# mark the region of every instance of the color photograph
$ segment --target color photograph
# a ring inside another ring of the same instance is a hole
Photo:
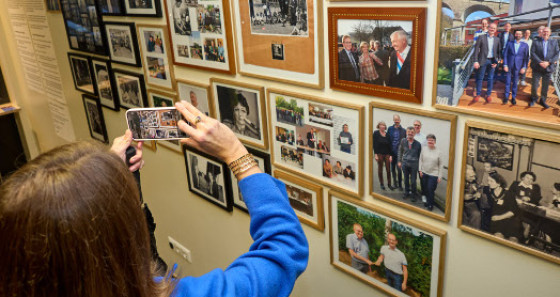
[[[174,76],[173,67],[170,65],[171,61],[171,55],[169,51],[169,47],[166,27],[162,25],[149,25],[137,24],[136,27],[139,38],[140,36],[139,42],[141,46],[141,50],[145,75],[148,85],[152,87],[164,88],[168,91],[175,91]]]

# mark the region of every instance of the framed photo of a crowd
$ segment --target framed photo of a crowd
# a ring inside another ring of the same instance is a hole
[[[232,190],[233,204],[235,207],[248,213],[248,210],[240,190],[238,186],[238,181],[237,179],[231,170],[228,170],[230,175],[230,179],[232,184]],[[252,154],[254,158],[262,172],[269,174],[271,173],[270,155],[261,151],[247,147],[248,152]]]
[[[92,138],[104,143],[108,143],[108,136],[102,109],[100,104],[98,98],[86,94],[82,94],[82,98],[87,119],[88,123],[88,127]]]
[[[116,85],[114,81],[114,78],[110,64],[108,60],[97,58],[92,58],[92,67],[99,98],[101,105],[116,111],[119,111],[118,97]]]
[[[560,103],[559,99],[560,89],[558,59],[559,55],[558,40],[551,37],[548,43],[547,57],[543,57],[542,34],[539,30],[546,28],[546,21],[540,21],[548,16],[538,11],[548,7],[548,2],[544,1],[517,3],[512,10],[513,3],[504,3],[491,12],[495,13],[484,18],[472,17],[461,8],[471,1],[463,0],[445,4],[438,0],[432,103],[435,108],[534,126],[560,129]],[[487,59],[491,65],[497,65],[493,69],[481,60],[488,48],[479,51],[479,55],[475,57],[476,42],[482,35],[484,45],[489,38],[486,33],[492,28],[495,39],[507,38],[511,41],[504,46],[500,45],[500,49],[507,53],[499,60]],[[521,50],[528,53],[526,58],[517,58],[514,42],[516,33],[519,37]],[[506,61],[515,61],[516,64],[506,72],[504,66]],[[510,43],[514,51],[505,51]],[[536,59],[529,55],[534,50]],[[556,20],[556,16],[552,16],[553,24]],[[508,36],[504,34],[509,30]],[[547,62],[541,65],[541,61]]]
[[[183,150],[186,166],[189,190],[206,200],[226,210],[231,212],[233,208],[229,170],[226,164],[220,161],[216,158],[190,148],[183,146]]]
[[[439,297],[443,295],[443,273],[446,245],[446,232],[426,224],[396,213],[331,190],[329,194],[330,251],[331,257],[331,264],[336,268],[392,296],[428,296]]]
[[[124,0],[124,9],[127,16],[150,17],[162,17],[161,5],[160,0]]]
[[[105,29],[108,41],[109,54],[112,62],[114,62],[132,66],[142,66],[142,65],[134,23],[114,22],[105,22]]]
[[[560,171],[560,158],[557,153],[560,148],[560,137],[556,135],[476,122],[468,121],[465,128],[461,189],[459,208],[458,225],[460,229],[553,262],[560,265],[560,182],[558,178]]]
[[[167,22],[172,50],[173,62],[178,65],[231,74],[235,74],[236,70],[233,46],[233,33],[231,24],[230,0],[162,0],[165,4],[165,12],[167,16]]]
[[[211,78],[211,83],[213,103],[216,108],[216,118],[231,129],[243,143],[263,149],[268,149],[268,137],[264,87],[260,86],[215,78]]]
[[[127,71],[119,69],[113,69],[114,80],[115,80],[119,102],[120,106],[127,109],[132,108],[141,108],[148,107],[147,93],[145,87],[144,78],[142,74]]]
[[[177,87],[178,97],[180,101],[187,101],[206,115],[211,117],[215,117],[215,113],[214,104],[213,100],[210,100],[210,86],[207,84],[203,84],[198,82],[190,81],[182,79],[177,79]]]
[[[422,103],[426,18],[426,8],[418,7],[362,7],[358,8],[336,7],[328,7],[328,21],[330,81],[330,85],[334,89],[416,103]]]
[[[316,0],[285,0],[277,1],[255,0],[251,1],[243,0],[233,0],[234,7],[235,21],[238,61],[238,71],[242,74],[261,78],[281,81],[313,88],[323,89],[324,81],[322,35],[322,1]]]
[[[106,55],[107,49],[105,34],[102,29],[102,20],[95,0],[60,0],[60,5],[70,49],[82,51],[94,54]]]
[[[171,91],[175,91],[174,72],[171,62],[171,56],[167,33],[165,26],[151,25],[146,25],[136,24],[137,32],[139,37],[139,41],[142,54],[144,72],[148,86],[162,88]]]
[[[304,175],[314,181],[337,189],[355,197],[361,197],[363,193],[363,185],[364,159],[363,148],[364,132],[361,124],[364,120],[364,106],[345,103],[274,89],[268,89],[267,93],[270,121],[269,127],[271,140],[271,148],[273,164],[278,167],[300,176]]]
[[[94,79],[94,75],[92,67],[91,58],[87,56],[73,53],[68,53],[69,62],[76,90],[92,95],[97,95],[96,88]]]
[[[283,171],[275,170],[274,173],[274,177],[285,183],[288,196],[290,203],[301,223],[308,225],[320,231],[324,231],[325,224],[324,219],[323,187],[315,183],[310,182]]]
[[[383,200],[443,221],[448,221],[450,216],[453,178],[456,132],[456,116],[448,113],[427,111],[372,102],[369,107],[370,117],[369,129],[370,141],[369,149],[370,171],[370,194],[377,199]]]

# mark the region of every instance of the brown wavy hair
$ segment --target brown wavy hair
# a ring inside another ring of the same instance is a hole
[[[146,221],[140,206],[138,189],[131,174],[122,160],[115,154],[107,152],[100,144],[82,142],[61,146],[43,154],[14,173],[0,188],[0,253],[2,260],[0,267],[0,296],[58,296],[131,296],[148,297],[166,295],[171,290],[170,281],[155,282]]]

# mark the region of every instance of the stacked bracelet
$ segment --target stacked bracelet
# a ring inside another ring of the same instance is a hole
[[[253,167],[258,165],[256,161],[254,159],[252,154],[248,154],[244,155],[238,159],[230,163],[228,166],[235,176],[237,176],[240,174],[245,172]]]

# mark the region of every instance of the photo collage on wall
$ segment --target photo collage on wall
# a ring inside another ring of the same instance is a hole
[[[147,84],[154,87],[163,88],[169,90],[174,90],[174,74],[171,63],[166,31],[164,26],[148,25],[137,25],[137,30],[139,38],[139,42],[142,50],[143,61],[143,65]]]

